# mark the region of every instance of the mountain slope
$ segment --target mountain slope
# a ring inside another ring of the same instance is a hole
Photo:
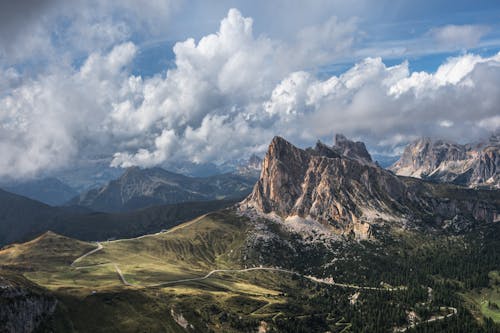
[[[253,177],[244,176],[233,174],[226,174],[202,178],[189,177],[164,170],[160,168],[142,169],[135,167],[128,169],[119,179],[109,182],[106,186],[88,191],[73,199],[67,204],[87,207],[96,211],[111,212],[128,211],[163,204],[174,204],[184,202],[241,198],[249,193],[255,180]]]
[[[15,182],[11,182],[0,186],[9,192],[24,196],[50,205],[62,205],[78,194],[74,189],[56,178],[44,178],[42,179],[38,179],[27,181]]]
[[[35,236],[40,232],[46,231],[39,228],[40,226],[47,225],[48,221],[52,221],[64,213],[62,210],[47,205],[37,201],[4,191],[0,189],[0,244],[7,244],[14,241],[27,240]]]
[[[439,225],[449,220],[458,219],[464,220],[462,226],[479,221],[491,222],[498,220],[499,199],[491,200],[487,192],[470,193],[463,198],[454,194],[463,190],[449,186],[444,192],[429,190],[434,188],[432,184],[414,184],[379,167],[366,157],[360,159],[358,155],[340,155],[337,148],[318,143],[314,149],[299,149],[280,137],[274,137],[264,161],[261,176],[252,193],[241,205],[242,210],[253,210],[265,214],[276,214],[291,226],[302,226],[306,221],[319,223],[317,227],[325,229],[327,233],[353,234],[362,238],[368,237],[373,224],[388,222],[397,227],[404,227],[408,225],[416,225],[423,220]]]
[[[138,238],[100,243],[99,247],[48,233],[28,243],[11,246],[0,251],[0,262],[8,263],[8,267],[40,286],[25,284],[23,294],[18,296],[16,303],[8,302],[5,308],[19,314],[6,320],[21,325],[20,317],[28,317],[32,308],[23,305],[51,301],[51,308],[39,307],[49,313],[39,325],[53,332],[161,331],[176,332],[254,332],[263,327],[276,332],[314,332],[351,330],[355,332],[388,332],[415,323],[427,332],[497,332],[492,325],[484,327],[474,319],[465,300],[454,293],[488,285],[488,273],[500,264],[497,253],[499,224],[488,224],[474,232],[457,238],[445,235],[430,235],[425,232],[389,235],[374,242],[360,242],[350,239],[332,241],[327,247],[311,244],[302,234],[290,233],[268,220],[267,238],[257,248],[252,241],[254,235],[263,232],[259,223],[237,215],[234,210],[225,210],[195,219],[165,232]],[[32,291],[43,288],[54,291],[43,299],[33,299]],[[0,268],[0,285],[10,284],[13,274]],[[439,325],[425,324],[429,318],[450,315],[454,320],[434,320]],[[0,320],[0,331],[6,322]],[[88,321],[89,316],[99,321]],[[440,279],[432,278],[435,273]]]
[[[104,240],[110,238],[116,238],[133,237],[171,227],[185,221],[205,213],[232,205],[236,202],[222,200],[184,203],[151,207],[133,212],[115,213],[97,213],[76,207],[68,207],[62,208],[49,206],[39,202],[1,190],[0,191],[0,246],[14,242],[25,241],[49,230],[71,237],[87,240]]]
[[[462,145],[442,140],[434,140],[427,138],[418,140],[408,145],[405,149],[400,159],[392,165],[389,169],[399,175],[408,176],[442,182],[448,182],[472,187],[485,186],[496,188],[500,188],[500,139],[498,135],[493,135],[488,141],[473,145],[472,144]]]

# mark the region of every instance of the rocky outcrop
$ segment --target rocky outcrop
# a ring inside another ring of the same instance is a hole
[[[262,214],[275,214],[285,222],[297,217],[318,222],[329,229],[333,233],[352,234],[364,239],[370,235],[372,225],[378,223],[390,223],[394,226],[403,227],[425,219],[439,225],[457,216],[462,217],[468,221],[478,220],[491,222],[496,219],[498,206],[488,201],[484,202],[474,194],[454,195],[458,188],[436,189],[434,184],[419,182],[415,183],[398,177],[373,163],[363,144],[353,143],[342,137],[345,150],[340,150],[338,145],[330,147],[319,142],[315,148],[299,149],[280,137],[275,137],[272,141],[263,163],[261,175],[250,196],[239,205],[243,211],[256,211]]]
[[[37,291],[38,287],[34,286],[24,286],[17,281],[10,280],[4,277],[0,277],[0,332],[11,333],[30,333],[36,331],[55,311],[57,304],[57,300],[53,297],[42,292]],[[22,283],[30,283],[26,281]]]
[[[434,140],[427,138],[418,140],[408,145],[405,149],[400,159],[388,169],[399,175],[431,180],[441,182],[446,182],[473,187],[488,186],[486,187],[500,188],[500,145],[498,135],[493,135],[488,141],[474,145],[469,144],[462,145],[442,140]]]

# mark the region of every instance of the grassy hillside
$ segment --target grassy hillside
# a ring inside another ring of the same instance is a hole
[[[97,248],[97,244],[82,242],[49,232],[27,243],[10,245],[0,251],[0,261],[3,267],[23,271],[25,276],[39,284],[53,290],[63,287],[79,289],[99,289],[111,287],[120,287],[122,283],[117,274],[116,266],[122,271],[124,276],[131,284],[144,285],[155,284],[167,281],[204,276],[212,269],[227,268],[239,268],[242,248],[248,226],[242,219],[227,211],[222,213],[212,213],[163,232],[136,238],[101,242],[102,249],[80,259],[72,265],[73,261],[84,254]]]
[[[34,270],[52,268],[56,266],[67,266],[71,264],[73,260],[94,248],[92,244],[65,237],[51,232],[47,232],[33,240],[22,244],[14,244],[4,247],[0,252],[0,261],[3,267],[14,267],[28,270],[32,269]]]
[[[270,228],[280,235],[281,248],[272,232],[267,234],[267,247],[260,247],[257,252],[248,248],[248,237],[254,235],[261,226],[229,209],[206,215],[163,232],[138,238],[94,243],[83,242],[48,233],[28,243],[11,246],[0,252],[0,262],[5,262],[8,269],[22,275],[43,288],[59,301],[56,313],[44,323],[46,331],[65,332],[186,332],[255,332],[259,329],[270,332],[386,332],[407,327],[410,312],[418,317],[416,326],[406,332],[498,332],[499,328],[481,316],[481,302],[475,304],[475,297],[486,297],[495,303],[495,273],[489,273],[500,266],[498,235],[500,225],[494,224],[465,235],[389,233],[375,241],[362,242],[346,239],[341,242],[333,242],[330,249],[307,243],[270,223]],[[238,270],[245,267],[245,265],[282,266],[304,275],[271,270]],[[318,282],[305,276],[312,275],[318,278],[332,277],[337,284]],[[208,275],[213,269],[230,269]],[[389,286],[402,286],[393,290]]]
[[[183,324],[197,332],[229,332],[256,331],[260,325],[273,325],[287,327],[288,318],[301,317],[300,322],[320,316],[319,327],[347,327],[340,316],[327,319],[328,313],[320,313],[303,298],[310,298],[317,285],[289,274],[263,271],[233,272],[220,272],[204,280],[169,283],[156,286],[150,285],[183,279],[204,276],[208,271],[217,268],[241,268],[246,234],[251,228],[251,223],[229,211],[224,211],[207,215],[161,233],[134,239],[102,242],[102,249],[78,260],[71,266],[74,260],[91,250],[96,249],[97,245],[69,239],[52,233],[48,233],[30,242],[11,246],[0,251],[0,262],[9,262],[8,269],[21,273],[31,281],[49,290],[60,302],[55,314],[44,324],[45,328],[59,332],[131,332],[184,331]],[[117,273],[116,266],[122,271],[126,280],[135,286],[125,286]],[[339,289],[336,293],[342,295],[342,302],[348,302],[348,292]],[[0,276],[6,274],[6,270],[0,270]]]
[[[488,318],[497,323],[500,323],[500,275],[498,271],[492,271],[489,275],[490,280],[489,285],[482,288],[479,288],[472,291],[463,295],[464,298],[472,305],[474,310],[478,311],[478,315],[482,315],[487,318]]]

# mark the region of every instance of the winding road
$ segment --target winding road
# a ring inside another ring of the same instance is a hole
[[[84,254],[73,261],[70,266],[73,267],[75,267],[76,262],[77,263],[86,257],[91,255],[103,249],[103,247],[101,243],[97,242],[97,248],[94,249]]]
[[[101,243],[97,242],[97,248],[94,249],[84,254],[72,262],[70,266],[73,268],[78,269],[89,268],[106,265],[113,265],[122,283],[127,286],[142,287],[157,287],[174,284],[189,282],[201,281],[209,278],[213,275],[219,273],[238,273],[254,271],[272,271],[295,275],[307,279],[316,283],[326,284],[339,287],[360,290],[396,291],[404,290],[406,287],[385,288],[360,286],[342,283],[337,283],[331,280],[322,279],[281,268],[273,267],[254,267],[242,269],[215,269],[200,277],[181,279],[162,282],[154,284],[144,285],[129,283],[124,276],[123,273],[116,263],[113,262],[88,266],[76,266],[74,265],[87,257],[103,249],[104,248]]]
[[[297,272],[285,269],[274,267],[254,267],[242,269],[215,269],[200,277],[181,279],[162,282],[154,284],[144,285],[130,283],[125,277],[123,273],[117,264],[113,262],[88,266],[74,266],[79,262],[85,258],[103,249],[104,247],[101,243],[97,242],[97,248],[94,249],[84,254],[73,261],[70,266],[75,269],[89,268],[106,265],[113,265],[120,280],[125,286],[146,288],[151,287],[160,287],[180,283],[201,281],[205,280],[218,273],[238,273],[254,271],[272,271],[295,275],[317,283],[358,290],[387,291],[394,292],[408,289],[404,286],[386,288],[363,286],[335,282],[331,279],[323,279],[301,274]],[[446,319],[457,314],[457,309],[453,307],[441,307],[442,311],[447,310],[452,312],[445,315],[433,316],[428,320],[415,323],[405,327],[394,328],[396,332],[404,332],[411,328],[424,324]]]
[[[442,311],[446,310],[447,311],[451,311],[451,312],[445,315],[435,316],[433,316],[427,320],[414,323],[408,326],[400,328],[396,328],[394,332],[405,332],[410,329],[418,326],[423,324],[430,323],[446,319],[456,315],[458,311],[456,308],[452,307],[441,307],[440,310]]]

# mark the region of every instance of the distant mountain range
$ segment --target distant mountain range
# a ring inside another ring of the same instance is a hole
[[[240,164],[237,168],[237,174],[251,178],[253,178],[258,179],[258,178],[260,174],[263,160],[258,156],[256,154],[252,154],[249,159],[245,162]]]
[[[71,200],[68,205],[86,207],[95,211],[109,212],[130,211],[155,205],[174,204],[184,202],[205,201],[242,198],[250,192],[257,177],[253,175],[225,174],[207,177],[190,177],[175,173],[159,168],[142,169],[137,167],[127,169],[121,177],[100,188],[85,192]]]
[[[138,236],[168,228],[203,214],[229,206],[237,201],[221,200],[197,202],[190,202],[152,207],[128,213],[97,213],[82,207],[53,207],[31,199],[1,190],[0,191],[0,246],[15,242],[26,241],[48,230],[60,233],[67,236],[85,240],[105,240],[111,238],[125,238]]]
[[[472,187],[487,187],[500,188],[500,135],[492,135],[488,141],[472,144],[467,144],[463,145],[443,140],[435,140],[428,138],[420,139],[408,145],[400,159],[389,168],[391,170],[398,175],[415,177],[433,181],[445,182]]]
[[[54,206],[62,205],[79,194],[77,191],[56,178],[41,178],[43,179],[38,179],[23,181],[11,182],[4,184],[0,184],[0,187],[10,192],[36,200]]]

